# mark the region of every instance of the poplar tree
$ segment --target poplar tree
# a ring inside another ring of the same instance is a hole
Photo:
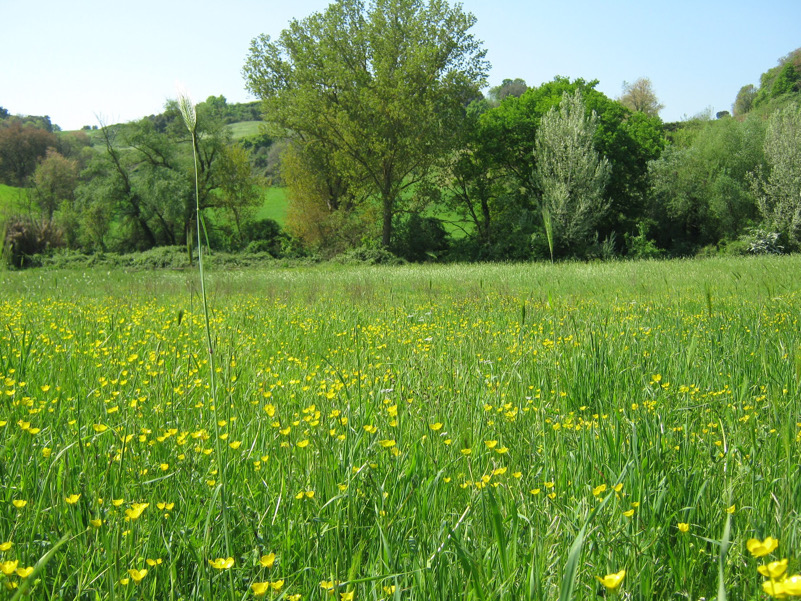
[[[535,179],[541,192],[541,208],[546,218],[546,227],[550,228],[556,246],[575,248],[587,244],[595,227],[604,216],[609,207],[609,202],[603,194],[610,175],[610,163],[594,149],[593,138],[597,125],[597,115],[593,112],[587,117],[580,89],[571,94],[565,92],[558,107],[552,107],[542,120],[536,135],[535,148],[536,159]]]

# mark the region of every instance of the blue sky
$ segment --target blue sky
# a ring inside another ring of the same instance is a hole
[[[292,18],[302,18],[327,6],[329,0],[232,0],[220,2],[173,0],[124,2],[89,0],[43,0],[33,3],[11,0],[0,0],[4,28],[0,41],[0,104],[14,114],[47,114],[64,129],[76,129],[83,125],[127,121],[160,112],[167,99],[175,96],[176,82],[181,82],[197,101],[222,93],[230,102],[251,101],[240,73],[252,38],[262,33],[277,36]],[[649,76],[664,108],[660,116],[666,121],[680,120],[707,110],[729,110],[741,85],[758,82],[759,75],[801,44],[801,0],[693,0],[665,0],[656,4],[645,0],[463,0],[463,7],[479,19],[473,33],[484,42],[492,66],[488,83],[495,85],[505,78],[523,77],[529,85],[538,85],[558,75],[600,80],[598,88],[612,98],[620,95],[623,82]]]

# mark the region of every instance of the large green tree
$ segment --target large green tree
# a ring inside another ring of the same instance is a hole
[[[735,240],[758,221],[756,201],[750,186],[750,173],[759,168],[764,160],[763,146],[765,131],[765,122],[759,115],[750,115],[743,119],[722,119],[688,124],[685,130],[675,132],[673,144],[667,148],[660,158],[649,165],[651,185],[648,214],[649,219],[659,227],[651,230],[658,245],[675,254],[689,254],[703,246]]]
[[[442,0],[372,0],[369,4],[356,0],[339,0],[322,12],[292,22],[275,41],[264,35],[254,39],[243,71],[248,89],[263,100],[265,119],[302,144],[316,144],[328,151],[337,175],[371,192],[368,197],[380,205],[382,246],[391,246],[393,218],[410,192],[431,175],[434,164],[454,145],[457,127],[464,114],[464,108],[484,83],[488,66],[481,43],[470,33],[476,18]]]
[[[48,149],[46,157],[40,161],[33,175],[32,180],[34,187],[34,194],[40,209],[47,220],[52,220],[54,213],[63,202],[71,203],[74,199],[74,192],[78,182],[78,164],[76,160],[68,159],[52,149]]]

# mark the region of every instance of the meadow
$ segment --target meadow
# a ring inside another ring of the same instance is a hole
[[[0,272],[0,596],[42,599],[271,599],[275,600],[592,599],[599,595],[636,599],[761,599],[798,594],[801,553],[801,335],[799,329],[801,256],[596,264],[342,267],[228,271],[208,274],[212,355],[208,355],[197,273],[185,271],[111,272],[103,270]]]

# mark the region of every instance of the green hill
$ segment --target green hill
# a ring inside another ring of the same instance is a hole
[[[256,213],[256,218],[261,219],[269,218],[275,221],[283,227],[285,225],[288,206],[287,192],[286,188],[276,187],[265,187],[263,191],[263,203],[262,208]]]
[[[24,203],[27,198],[28,191],[26,189],[0,184],[0,215],[7,209],[14,208]]]
[[[233,139],[237,140],[251,136],[256,136],[261,134],[262,121],[244,121],[232,123],[227,126],[231,133]]]

